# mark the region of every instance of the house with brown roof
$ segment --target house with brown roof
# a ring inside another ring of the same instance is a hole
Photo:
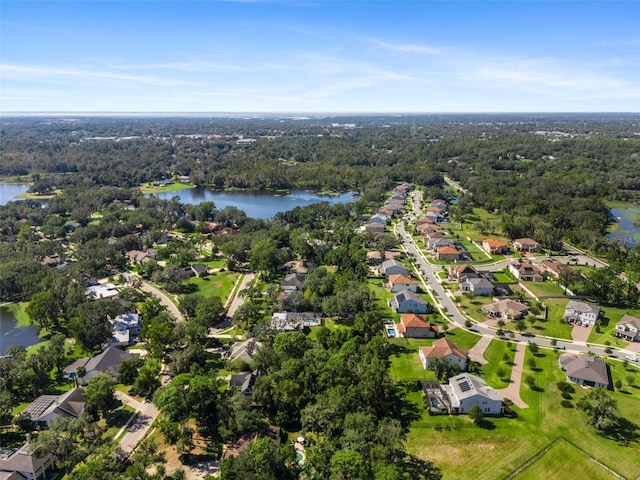
[[[462,254],[457,248],[450,246],[445,246],[437,248],[436,257],[437,260],[448,261],[458,261],[462,259]]]
[[[485,239],[482,243],[484,250],[491,254],[505,255],[510,253],[509,245],[506,241],[490,239]]]
[[[544,280],[544,276],[542,274],[543,270],[539,266],[529,263],[511,263],[508,268],[510,272],[514,275],[514,277],[520,281],[527,281],[540,282]]]
[[[396,324],[396,329],[399,337],[412,338],[435,338],[438,332],[438,328],[427,321],[426,315],[422,314],[417,314],[409,313],[407,314],[402,314],[401,317],[400,323]]]
[[[419,227],[420,225],[427,224],[435,224],[435,222],[432,218],[425,216],[422,217],[416,221],[416,226]]]
[[[616,324],[614,332],[619,337],[631,342],[640,342],[640,318],[631,316],[627,314],[625,314],[620,321]]]
[[[408,290],[416,294],[418,290],[418,282],[411,278],[410,276],[402,274],[396,274],[394,275],[389,275],[386,287],[390,292],[397,293],[404,290]]]
[[[557,278],[561,275],[567,273],[574,274],[578,273],[574,269],[567,265],[552,259],[543,261],[542,266],[545,270]]]
[[[602,359],[593,357],[589,355],[577,355],[566,353],[558,357],[559,364],[562,370],[566,371],[566,377],[568,381],[585,386],[589,386],[599,388],[608,388],[610,383],[608,370],[606,364]]]
[[[419,356],[424,368],[429,369],[432,367],[435,360],[442,359],[459,366],[461,371],[467,370],[468,362],[468,351],[460,348],[453,342],[444,337],[435,340],[431,346],[425,347],[421,347],[419,350]]]
[[[526,253],[534,253],[539,252],[540,244],[534,240],[530,238],[520,238],[513,241],[514,248],[518,251]]]
[[[512,319],[515,320],[520,318],[528,314],[529,310],[528,306],[510,299],[503,299],[483,306],[482,309],[485,313],[491,317]]]
[[[449,279],[454,281],[461,282],[467,278],[480,278],[481,276],[480,272],[472,265],[453,265],[449,267]]]

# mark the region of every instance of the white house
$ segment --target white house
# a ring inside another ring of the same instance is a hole
[[[487,296],[492,294],[494,289],[493,284],[485,278],[467,278],[462,282],[460,284],[460,290],[464,292],[469,292],[475,295],[480,296]]]
[[[615,330],[615,334],[620,337],[628,341],[635,342],[640,342],[640,318],[631,316],[626,313],[622,318],[616,325]]]
[[[565,312],[563,317],[566,322],[581,326],[585,326],[594,325],[598,318],[600,313],[600,307],[581,302],[570,300],[565,308]]]
[[[453,364],[457,364],[462,372],[467,369],[468,363],[468,351],[461,349],[453,342],[445,338],[440,338],[433,342],[431,346],[419,348],[419,356],[424,368],[426,369],[430,369],[434,361],[439,359],[443,359]]]
[[[448,385],[443,385],[442,389],[447,395],[450,405],[450,409],[452,413],[468,413],[474,405],[478,405],[485,415],[499,415],[504,413],[504,404],[501,395],[492,388],[487,385],[485,381],[478,377],[464,373],[450,378]]]
[[[41,457],[34,456],[31,451],[30,435],[29,433],[27,443],[18,449],[0,449],[0,478],[10,480],[18,479],[35,480],[43,480],[53,471],[54,467],[53,457],[50,453],[46,453]]]
[[[395,274],[393,275],[389,275],[387,285],[388,290],[391,292],[396,293],[400,292],[404,290],[408,290],[416,294],[418,290],[418,282],[406,275],[400,274]]]
[[[409,273],[408,268],[404,264],[394,259],[390,259],[392,260],[387,260],[382,263],[379,268],[379,271],[382,275],[387,276],[397,274],[408,275]]]
[[[408,290],[403,291],[398,293],[392,298],[388,300],[388,303],[394,312],[399,313],[427,313],[429,309],[428,302],[419,297],[417,294]]]

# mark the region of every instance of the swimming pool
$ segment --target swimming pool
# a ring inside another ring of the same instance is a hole
[[[395,327],[391,326],[387,326],[386,328],[387,334],[388,337],[393,338],[391,337],[396,337],[396,331]]]

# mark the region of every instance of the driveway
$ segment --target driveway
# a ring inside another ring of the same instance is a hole
[[[489,362],[483,356],[485,351],[489,345],[493,337],[483,335],[480,340],[469,352],[469,358],[473,361],[477,362],[481,364],[485,364]]]
[[[505,398],[510,400],[518,407],[523,409],[529,406],[520,398],[520,390],[524,363],[527,343],[525,342],[517,342],[516,351],[509,386],[503,389],[495,390]]]
[[[133,273],[125,273],[124,276],[129,281],[135,279],[141,281],[140,289],[158,298],[159,298],[161,305],[165,306],[171,315],[178,321],[184,321],[184,318],[178,308],[165,293],[160,290]]]
[[[247,273],[240,279],[240,283],[237,289],[233,289],[236,292],[233,298],[230,302],[229,307],[227,311],[227,316],[232,318],[236,311],[244,302],[245,298],[239,294],[246,287],[248,283],[252,281],[255,275],[254,273]]]
[[[152,402],[140,402],[123,393],[118,391],[116,395],[122,402],[136,410],[137,414],[120,440],[119,445],[123,452],[127,455],[131,454],[146,435],[153,422],[158,415],[159,411]]]
[[[580,342],[586,344],[591,333],[595,325],[592,324],[587,327],[580,326],[574,325],[571,333],[572,335],[572,339],[576,342]]]

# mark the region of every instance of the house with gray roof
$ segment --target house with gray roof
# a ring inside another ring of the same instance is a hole
[[[566,306],[563,318],[566,322],[585,327],[595,324],[600,314],[600,306],[592,305],[586,303],[570,300]]]
[[[89,380],[100,372],[107,373],[111,375],[115,379],[118,373],[120,362],[124,359],[133,358],[138,356],[115,347],[107,347],[103,352],[93,357],[80,359],[67,366],[63,371],[63,378],[72,379],[77,379],[78,385],[85,386]],[[85,368],[86,372],[85,377],[77,377],[77,368],[81,366]]]
[[[386,276],[397,274],[408,275],[409,271],[407,267],[402,263],[394,259],[390,259],[392,260],[387,260],[382,263],[379,268],[379,273]]]
[[[609,375],[606,363],[602,359],[587,355],[577,355],[566,353],[559,357],[558,361],[560,366],[566,373],[566,377],[568,381],[585,386],[589,386],[599,388],[608,388],[610,383],[609,379]]]
[[[492,294],[494,290],[494,286],[491,282],[484,278],[467,278],[462,282],[460,284],[460,290],[464,292],[468,292],[478,296],[487,296]]]
[[[229,352],[227,356],[227,360],[231,363],[238,360],[246,363],[250,363],[255,353],[261,344],[257,342],[255,338],[251,338],[245,341],[234,343]]]
[[[239,390],[243,394],[248,396],[252,394],[252,388],[254,384],[257,377],[259,376],[258,371],[251,372],[242,372],[238,374],[231,375],[229,384],[230,388],[235,388]]]
[[[41,457],[34,456],[31,451],[30,434],[28,434],[28,442],[19,449],[8,448],[8,449],[0,447],[0,479],[12,480],[16,479],[23,480],[43,480],[47,478],[48,473],[52,472],[54,467],[53,457],[49,452]]]
[[[501,395],[492,388],[488,386],[483,379],[467,373],[464,373],[450,378],[448,384],[441,387],[447,398],[450,407],[450,413],[469,413],[471,409],[474,405],[478,405],[485,415],[499,415],[504,413],[504,403]]]
[[[616,324],[614,333],[619,337],[631,342],[640,342],[640,318],[631,316],[627,314],[625,314],[620,321]]]
[[[306,279],[306,277],[304,274],[296,273],[288,273],[281,282],[281,289],[288,293],[299,290]]]
[[[429,310],[429,304],[415,293],[408,290],[401,291],[388,300],[388,303],[394,312],[399,313],[427,313]]]
[[[85,410],[86,402],[86,397],[82,388],[77,387],[68,391],[61,395],[42,395],[32,402],[20,415],[21,418],[28,418],[32,420],[42,427],[46,427],[51,420],[60,416],[77,418]]]

